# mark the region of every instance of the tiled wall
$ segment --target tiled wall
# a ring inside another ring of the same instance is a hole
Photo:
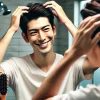
[[[29,44],[26,44],[22,38],[21,34],[21,30],[19,29],[20,30],[16,33],[15,34],[9,46],[5,55],[4,60],[9,59],[11,57],[15,56],[19,57],[17,56],[22,56],[28,54],[32,52],[32,49]],[[67,49],[68,45],[68,30],[63,26],[65,25],[63,25],[56,20],[58,19],[55,19],[55,23],[57,24],[57,36],[55,37],[54,50],[56,52],[63,54],[66,49]],[[13,12],[16,8],[17,6],[21,6],[25,5],[30,2],[39,2],[43,3],[49,0],[2,0],[3,3],[7,5],[9,9]],[[74,1],[75,0],[54,0],[57,2],[62,6],[69,18],[73,21]],[[0,38],[4,35],[8,28],[10,23],[11,14],[6,16],[2,16],[2,14],[0,11]],[[14,94],[12,92],[10,88],[9,87],[8,92],[7,100],[14,100]]]

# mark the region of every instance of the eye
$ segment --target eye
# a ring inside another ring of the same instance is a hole
[[[37,33],[35,30],[34,32],[30,32],[31,35],[36,35]]]
[[[49,28],[44,28],[43,30],[46,32],[50,31],[49,30]]]

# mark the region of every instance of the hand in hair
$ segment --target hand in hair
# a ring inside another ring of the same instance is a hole
[[[69,19],[65,13],[62,7],[54,1],[49,1],[43,4],[43,6],[47,7],[45,8],[50,8],[51,9],[53,14],[56,16],[59,21],[65,25],[65,26],[69,31],[72,35],[73,37],[76,33],[77,29]]]
[[[58,18],[60,22],[64,23],[65,22],[67,17],[64,11],[61,6],[54,1],[49,1],[43,4],[43,6],[45,6],[47,8],[51,8],[52,11],[54,15]]]
[[[93,39],[91,39],[91,36],[96,29],[100,26],[100,14],[97,15],[89,17],[84,20],[83,21],[79,27],[79,28],[75,37],[74,36],[74,41],[72,45],[72,48],[75,48],[73,49],[77,48],[78,49],[79,47],[79,53],[86,54],[93,50],[93,49],[100,39],[100,32],[98,32],[98,35],[97,33]]]
[[[10,24],[10,28],[15,32],[17,32],[19,27],[20,22],[20,18],[23,13],[28,13],[28,10],[29,8],[25,6],[21,6],[19,7],[13,12]]]

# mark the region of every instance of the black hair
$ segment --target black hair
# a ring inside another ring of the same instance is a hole
[[[85,8],[81,10],[81,14],[84,20],[86,17],[92,16],[98,14],[100,14],[100,0],[93,0],[90,2],[86,3]],[[91,37],[93,39],[98,32],[100,32],[100,27],[98,27],[94,32]],[[100,40],[98,43],[99,47],[100,45]]]
[[[23,31],[26,36],[27,36],[27,26],[28,22],[29,22],[34,19],[38,19],[40,17],[47,17],[53,29],[54,21],[54,16],[52,12],[49,8],[45,8],[43,5],[44,4],[38,3],[30,3],[26,6],[30,8],[29,9],[28,13],[25,13],[21,16],[20,21],[20,27],[22,31]]]

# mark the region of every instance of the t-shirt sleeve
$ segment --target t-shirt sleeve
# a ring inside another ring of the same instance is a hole
[[[89,83],[89,86],[88,84],[86,88],[80,87],[80,89],[75,91],[72,91],[67,94],[58,95],[52,98],[52,100],[100,100],[100,84],[99,86],[91,85]]]
[[[8,85],[10,86],[12,83],[14,86],[14,82],[15,80],[14,75],[16,75],[16,64],[13,59],[13,58],[10,59],[5,61],[0,64],[0,65],[3,69],[6,74],[7,74],[8,80]]]
[[[58,95],[53,97],[52,100],[70,100],[68,98],[68,94],[61,94],[63,95]]]
[[[80,57],[75,63],[73,66],[74,66],[74,72],[75,80],[77,83],[75,84],[79,84],[81,81],[85,80],[88,80],[92,78],[93,73],[86,75],[84,75],[83,70],[83,65],[85,60],[87,56],[83,55],[85,56]]]

